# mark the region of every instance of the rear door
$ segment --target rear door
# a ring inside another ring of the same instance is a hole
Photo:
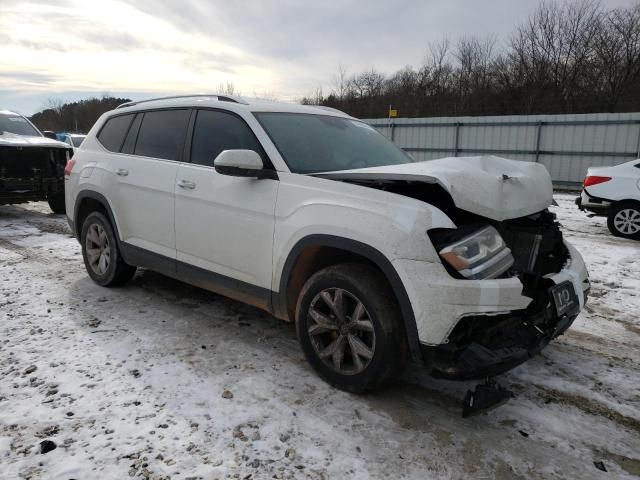
[[[209,272],[215,273],[209,280],[226,284],[233,290],[243,290],[243,286],[248,287],[247,294],[267,295],[271,288],[272,250],[274,227],[274,213],[278,184],[278,180],[231,177],[219,174],[213,168],[213,160],[222,150],[239,149],[250,149],[258,152],[268,168],[272,168],[270,163],[254,134],[242,118],[229,112],[203,109],[196,112],[192,130],[192,141],[188,152],[191,162],[179,165],[175,190],[176,206],[176,240],[178,267],[193,282],[193,274],[200,274],[203,286],[211,287],[211,282],[205,280]]]
[[[172,259],[176,258],[174,215],[174,189],[179,162],[182,157],[187,127],[191,110],[187,109],[165,109],[138,113],[132,122],[122,146],[121,154],[113,156],[111,167],[115,180],[114,190],[110,195],[119,224],[122,240],[128,244]]]

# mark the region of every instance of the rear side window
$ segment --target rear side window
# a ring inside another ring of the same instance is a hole
[[[134,152],[135,144],[139,129],[142,120],[143,114],[141,113],[136,115],[135,119],[131,125],[128,132],[121,150],[122,153],[131,154]]]
[[[265,161],[260,144],[251,130],[243,120],[234,115],[224,112],[209,110],[199,110],[195,121],[191,151],[191,162],[200,165],[213,166],[213,161],[223,150],[244,149],[256,151]]]
[[[112,117],[108,119],[100,131],[97,137],[101,144],[108,150],[114,152],[119,152],[132,119],[134,115],[131,114]]]
[[[134,152],[135,155],[145,156],[171,160],[179,160],[182,152],[188,119],[190,111],[186,109],[182,110],[174,110],[152,111],[144,113],[138,134]]]

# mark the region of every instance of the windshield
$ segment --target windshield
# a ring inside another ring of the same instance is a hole
[[[41,136],[39,132],[22,116],[13,114],[0,114],[0,132],[6,132],[19,135],[36,136]]]
[[[339,117],[309,114],[264,112],[254,114],[275,144],[291,171],[295,173],[313,173],[409,163],[413,161],[410,157],[370,126],[360,121]]]
[[[85,138],[84,136],[71,136],[70,139],[74,147],[79,147],[82,143]]]

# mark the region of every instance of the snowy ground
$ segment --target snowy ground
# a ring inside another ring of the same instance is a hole
[[[84,270],[78,244],[70,236],[63,217],[51,215],[45,203],[0,208],[0,478],[86,479],[161,478],[199,479],[232,478],[389,479],[412,478],[634,478],[640,471],[640,244],[610,236],[603,219],[588,219],[574,207],[571,195],[557,195],[557,212],[568,237],[585,256],[593,281],[592,300],[568,333],[550,345],[541,355],[501,378],[517,397],[496,411],[462,420],[459,407],[465,390],[474,384],[434,381],[413,365],[394,389],[372,396],[355,396],[332,389],[316,377],[305,362],[296,342],[294,328],[250,307],[149,272],[141,272],[125,288],[103,289],[90,282]],[[41,455],[40,441],[52,440],[58,448]],[[593,462],[602,462],[608,473],[598,470]]]

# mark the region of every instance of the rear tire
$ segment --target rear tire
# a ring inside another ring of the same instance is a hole
[[[408,350],[403,322],[393,293],[384,276],[374,268],[365,264],[350,263],[326,267],[315,274],[304,284],[298,299],[296,311],[296,329],[302,349],[309,363],[324,380],[335,387],[350,392],[359,393],[378,389],[399,376],[408,361]]]
[[[610,232],[615,236],[631,239],[640,239],[640,203],[632,202],[622,202],[613,205],[608,214],[607,223]]]
[[[100,212],[95,211],[89,214],[83,222],[80,240],[81,240],[82,252],[86,270],[93,281],[102,286],[108,287],[122,284],[129,280],[135,275],[136,267],[125,263],[120,253],[114,230],[106,216]]]
[[[49,196],[48,195],[47,200],[49,205],[54,214],[66,214],[65,200],[65,196],[64,192],[53,195]]]

